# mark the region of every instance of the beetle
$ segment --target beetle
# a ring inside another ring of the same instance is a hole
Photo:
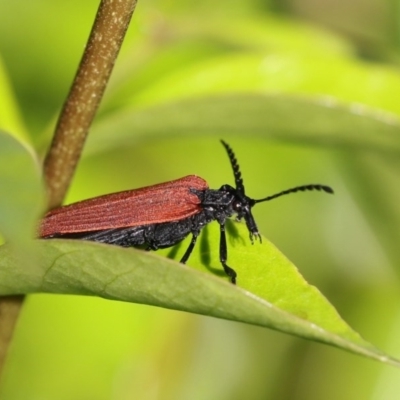
[[[212,221],[217,221],[220,226],[219,260],[230,281],[235,285],[237,275],[234,269],[227,265],[228,258],[225,227],[226,219],[236,214],[236,221],[245,220],[252,244],[256,238],[261,242],[261,237],[252,213],[252,206],[295,192],[317,190],[333,194],[331,187],[320,184],[311,184],[294,187],[264,198],[256,200],[247,196],[238,163],[233,151],[227,143],[221,140],[229,158],[233,172],[236,188],[224,183],[219,189],[210,189],[206,181],[198,176],[191,175],[175,180],[142,188],[105,195],[75,203],[52,210],[45,215],[39,226],[39,237],[44,239],[59,238],[81,239],[126,247],[145,247],[146,251],[170,247],[180,242],[191,233],[192,239],[180,262],[185,264],[192,253],[201,230]]]

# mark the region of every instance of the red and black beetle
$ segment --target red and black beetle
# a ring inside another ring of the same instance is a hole
[[[334,193],[329,186],[314,184],[298,186],[258,200],[246,196],[242,178],[235,155],[227,143],[221,141],[227,152],[233,170],[236,187],[225,184],[219,189],[209,189],[205,180],[195,175],[191,175],[175,180],[142,188],[110,194],[82,201],[55,209],[47,213],[41,222],[39,229],[39,238],[66,238],[88,240],[126,247],[135,246],[144,246],[149,250],[171,247],[181,241],[191,233],[192,239],[181,260],[182,263],[186,263],[195,245],[200,232],[207,224],[215,220],[220,224],[220,243],[219,258],[225,272],[229,277],[232,283],[236,283],[236,271],[227,265],[227,249],[225,229],[225,220],[235,214],[238,220],[244,219],[252,241],[256,238],[262,241],[251,210],[255,204],[299,191],[320,190],[329,193]]]

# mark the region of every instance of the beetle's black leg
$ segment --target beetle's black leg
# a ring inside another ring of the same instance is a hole
[[[236,277],[237,275],[235,271],[226,264],[227,258],[227,246],[226,241],[225,226],[224,224],[220,224],[220,261],[223,267],[225,272],[230,278],[232,283],[236,285]]]
[[[193,233],[192,239],[187,249],[180,262],[184,264],[186,263],[190,256],[193,250],[197,240],[198,234],[199,233]]]

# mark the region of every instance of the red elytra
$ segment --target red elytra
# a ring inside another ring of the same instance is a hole
[[[132,190],[114,193],[82,201],[55,209],[47,213],[40,223],[38,236],[42,238],[58,234],[94,231],[130,227],[182,220],[196,214],[201,210],[199,197],[193,193],[191,188],[199,191],[208,189],[208,183],[203,179],[193,174],[182,178],[167,182]]]

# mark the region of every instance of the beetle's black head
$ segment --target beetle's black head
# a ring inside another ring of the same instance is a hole
[[[251,242],[256,236],[261,242],[261,237],[251,211],[253,206],[258,203],[271,200],[284,195],[301,191],[307,191],[314,190],[323,191],[329,193],[333,193],[333,190],[328,186],[317,184],[311,184],[295,187],[261,199],[256,200],[246,196],[242,176],[236,158],[230,146],[222,140],[221,141],[227,152],[230,160],[234,175],[236,187],[232,192],[234,198],[232,208],[237,215],[238,220],[244,219],[249,231]],[[230,188],[227,184],[225,188]]]

